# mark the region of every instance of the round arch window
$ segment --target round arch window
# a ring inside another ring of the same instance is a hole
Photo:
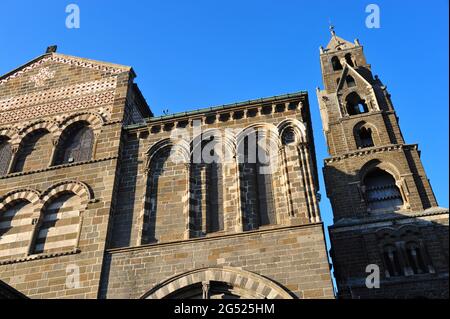
[[[379,168],[375,168],[364,177],[364,182],[367,204],[371,211],[397,211],[403,207],[403,200],[399,189],[393,176],[387,172]]]

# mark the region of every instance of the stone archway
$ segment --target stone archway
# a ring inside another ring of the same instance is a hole
[[[140,298],[142,299],[293,299],[293,297],[281,286],[270,280],[257,274],[239,269],[230,267],[225,267],[221,268],[205,268],[191,271],[171,278],[155,287]]]

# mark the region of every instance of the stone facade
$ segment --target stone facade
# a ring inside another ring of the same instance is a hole
[[[0,279],[30,298],[334,298],[317,196],[318,181],[307,92],[303,92],[155,118],[135,83],[133,70],[128,67],[63,55],[50,51],[0,78]],[[258,161],[250,160],[256,154]]]
[[[280,298],[287,295],[298,298],[334,298],[321,221],[317,203],[317,177],[307,95],[302,93],[258,100],[188,113],[148,119],[146,124],[127,126],[123,140],[123,155],[120,164],[119,198],[110,239],[110,248],[106,252],[101,292],[101,298],[177,297],[197,296],[196,287],[205,281],[190,274],[200,272],[206,277],[210,296]],[[257,172],[258,167],[246,162],[244,145],[249,137],[256,132],[265,138],[275,151],[269,159],[277,161],[273,172],[264,175]],[[165,282],[181,277],[190,279],[180,280],[165,292],[149,292],[149,286],[154,290]],[[209,164],[203,157],[209,144],[220,160]],[[268,277],[274,290],[256,286]]]
[[[158,117],[154,117],[134,80],[135,72],[129,67],[48,52],[0,78],[0,277],[6,295],[16,290],[31,298],[305,298],[334,298],[323,227],[318,206],[318,178],[307,92],[301,92]],[[358,41],[351,43],[336,36],[333,30],[331,42],[320,54],[325,90],[317,92],[330,158],[325,159],[324,176],[334,215],[334,224],[329,227],[334,272],[340,298],[448,298],[448,210],[438,206],[420,159],[418,145],[405,143],[390,96],[380,79],[373,75]],[[380,288],[369,289],[366,285],[368,265],[381,273]]]
[[[120,138],[127,105],[135,105],[140,93],[132,83],[134,76],[132,68],[80,59],[50,52],[38,58],[2,77],[0,81],[0,131],[2,146],[2,175],[0,179],[0,277],[9,284],[31,298],[97,298],[109,224],[114,208],[114,189],[118,159],[120,155]],[[78,131],[81,124],[92,137],[88,144],[91,151],[83,154],[73,147],[71,155],[79,158],[57,163],[57,154],[65,147],[70,148],[67,143]],[[80,268],[80,285],[73,289],[66,289],[67,270],[72,264]],[[133,106],[142,112],[141,118],[151,115],[142,97],[141,106]]]
[[[406,144],[403,138],[396,113],[386,87],[377,76],[372,75],[371,67],[366,61],[362,47],[358,41],[351,43],[339,37],[332,30],[332,39],[326,48],[321,48],[320,58],[325,90],[318,90],[317,94],[330,158],[325,159],[324,174],[327,193],[333,207],[334,223],[329,229],[332,246],[331,252],[339,296],[343,298],[448,298],[448,209],[439,208],[420,159],[420,152],[416,144]],[[366,285],[366,277],[370,274],[365,270],[368,265],[379,266],[381,277],[380,288],[370,289]]]

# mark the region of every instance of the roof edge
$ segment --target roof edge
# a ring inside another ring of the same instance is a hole
[[[274,102],[293,98],[308,97],[308,91],[299,91],[297,92],[291,93],[269,97],[248,100],[239,102],[220,105],[197,109],[191,111],[181,112],[160,116],[156,117],[146,118],[146,123],[140,124],[136,124],[125,127],[127,129],[135,129],[139,128],[144,127],[148,124],[154,122],[169,120],[186,116],[200,115],[201,114],[223,110],[229,110],[238,107],[249,106],[255,104]]]
[[[124,72],[131,72],[133,78],[135,78],[136,74],[132,67],[124,65],[112,63],[96,60],[80,57],[76,56],[50,52],[51,53],[46,53],[38,56],[27,62],[23,64],[4,74],[0,75],[0,80],[6,79],[13,74],[20,71],[20,70],[29,66],[46,57],[53,55],[72,59],[76,59],[85,61],[91,63],[99,64],[120,69],[123,69]]]
[[[26,67],[34,63],[47,56],[49,56],[53,53],[47,53],[40,55],[12,70],[4,74],[0,75],[0,80],[4,79],[8,77],[14,73],[20,71],[21,69]]]

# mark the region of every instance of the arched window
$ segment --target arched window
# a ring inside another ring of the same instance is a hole
[[[78,236],[80,222],[81,198],[73,193],[65,193],[47,203],[44,208],[42,218],[34,242],[34,253],[44,253],[62,251],[75,248]]]
[[[53,147],[51,135],[48,131],[44,129],[40,129],[33,132],[27,135],[22,142],[19,150],[17,156],[14,166],[13,172],[18,172],[42,169],[48,167]]]
[[[264,150],[260,153],[259,157],[264,157],[259,159],[257,167],[257,175],[258,191],[259,209],[260,213],[259,222],[260,225],[267,225],[276,224],[275,210],[274,203],[273,191],[272,178],[272,174],[270,171],[270,163],[269,154]]]
[[[186,170],[186,164],[189,160],[181,159],[181,153],[172,144],[166,144],[158,149],[152,154],[148,154],[151,158],[147,179],[143,226],[141,244],[151,244],[172,241],[183,240],[187,229],[187,225],[191,220],[187,221],[186,217],[189,207],[188,185],[190,179]],[[189,224],[189,230],[194,230]]]
[[[371,211],[396,211],[402,208],[403,204],[403,200],[400,191],[395,182],[395,179],[387,172],[378,168],[375,168],[365,176],[363,183],[365,187],[366,200],[367,204]]]
[[[387,275],[390,277],[402,276],[403,275],[403,271],[401,266],[398,252],[397,248],[393,245],[385,245],[383,249],[383,256],[385,265],[387,269]]]
[[[142,244],[158,243],[161,236],[161,229],[157,229],[156,224],[158,219],[162,225],[163,216],[159,216],[163,213],[164,205],[168,202],[162,200],[161,196],[165,195],[164,194],[161,189],[161,182],[164,182],[165,178],[164,169],[165,163],[169,161],[170,153],[170,148],[168,147],[155,156],[152,161],[148,175],[147,190],[147,194],[145,202],[145,209],[146,213],[144,219],[143,224]]]
[[[223,187],[222,164],[213,162],[215,163],[208,164],[206,170],[207,192],[206,196],[208,205],[206,216],[206,232],[211,233],[224,230],[223,200]]]
[[[31,219],[32,219],[33,208],[31,202],[24,200],[19,200],[12,203],[5,209],[0,212],[0,258],[23,255],[26,255],[29,243],[31,239],[33,227]]]
[[[276,219],[272,180],[272,176],[268,151],[258,143],[258,136],[257,132],[253,132],[247,135],[243,142],[244,160],[239,162],[239,167],[241,182],[241,197],[244,221],[244,229],[249,230],[256,229],[260,226],[267,225],[276,224]]]
[[[428,270],[422,252],[418,243],[414,242],[408,242],[406,245],[406,254],[408,259],[408,263],[410,266],[414,274],[419,274],[428,273]]]
[[[206,234],[224,230],[224,214],[223,203],[224,199],[223,170],[223,162],[221,158],[221,144],[216,136],[212,135],[212,132],[208,132],[193,140],[190,171],[190,191],[191,195],[190,208],[190,214],[192,218],[192,226],[196,236],[202,236]]]
[[[353,67],[354,67],[354,66],[351,54],[349,53],[348,52],[345,56],[345,59],[347,63],[348,64]]]
[[[92,158],[92,154],[94,139],[94,134],[92,129],[86,122],[78,122],[67,128],[62,134],[56,157],[55,164],[56,165],[86,161],[90,160]]]
[[[370,127],[366,127],[362,126],[357,132],[358,135],[356,139],[358,148],[362,148],[373,147],[374,145],[372,134],[372,130]]]
[[[281,139],[283,143],[283,144],[287,145],[295,143],[297,141],[297,137],[296,132],[292,127],[287,127],[283,132]]]
[[[12,156],[12,149],[8,139],[6,138],[0,137],[0,176],[3,176],[7,174],[10,163]]]
[[[337,56],[333,56],[335,57],[332,57],[331,61],[332,65],[334,71],[342,70],[343,69],[338,57]]]
[[[348,115],[353,116],[351,115],[356,115],[368,112],[368,108],[365,102],[356,92],[353,92],[348,95],[346,99],[347,111]]]
[[[347,75],[346,80],[347,85],[348,87],[352,87],[356,86],[355,80],[354,79],[351,75]]]

